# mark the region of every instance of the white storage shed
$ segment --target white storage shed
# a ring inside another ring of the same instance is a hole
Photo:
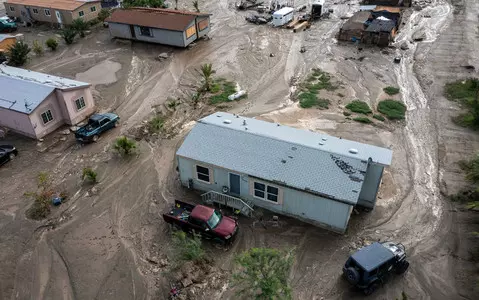
[[[293,20],[294,13],[294,9],[290,7],[285,7],[273,13],[273,19],[272,23],[274,27],[282,26],[288,23]]]

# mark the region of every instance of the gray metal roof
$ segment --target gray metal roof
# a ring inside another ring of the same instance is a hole
[[[245,118],[226,113],[215,113],[199,121],[191,131],[178,151],[177,155],[263,179],[310,192],[317,193],[356,205],[362,185],[369,158],[378,163],[385,165],[390,165],[392,153],[390,150],[289,127],[250,118]],[[355,149],[356,154],[350,153],[348,149]]]
[[[87,87],[91,84],[65,78],[8,66],[0,65],[0,107],[13,110],[24,113],[30,114],[49,95],[56,89],[67,90],[82,87]]]
[[[394,257],[394,254],[389,250],[387,248],[376,242],[368,246],[362,248],[358,251],[352,255],[352,258],[363,268],[368,272],[373,270],[380,266]]]

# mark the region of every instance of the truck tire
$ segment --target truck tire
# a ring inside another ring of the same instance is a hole
[[[407,270],[409,266],[409,262],[407,261],[405,261],[399,265],[396,272],[398,273],[396,274],[402,274],[407,271]]]
[[[351,267],[347,268],[345,273],[347,281],[353,285],[357,284],[359,281],[360,277],[358,272],[355,268]]]
[[[371,295],[372,294],[376,291],[379,286],[378,282],[374,282],[370,284],[367,288],[363,290],[363,293],[367,296]]]
[[[94,135],[92,139],[94,141],[92,142],[97,142],[99,137],[97,136],[99,135]]]

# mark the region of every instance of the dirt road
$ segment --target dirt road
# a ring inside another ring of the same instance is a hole
[[[474,299],[474,291],[463,278],[469,271],[461,255],[466,244],[459,243],[455,216],[441,193],[454,192],[461,178],[454,163],[477,148],[479,140],[473,133],[454,127],[448,117],[456,112],[455,107],[442,97],[442,85],[452,77],[470,76],[462,64],[477,64],[477,39],[474,35],[479,5],[470,1],[431,1],[430,8],[413,12],[397,38],[397,49],[364,48],[361,52],[355,45],[338,43],[334,37],[343,21],[340,17],[358,10],[357,1],[337,1],[332,18],[315,23],[311,30],[294,34],[290,31],[248,24],[244,20],[245,13],[235,12],[232,1],[203,1],[199,6],[213,13],[211,40],[199,42],[190,50],[176,50],[155,45],[117,42],[111,41],[106,30],[100,29],[70,47],[62,46],[57,53],[33,58],[29,67],[36,70],[94,82],[96,101],[101,111],[115,111],[121,115],[122,127],[102,137],[97,144],[77,147],[70,135],[64,142],[55,134],[38,147],[35,142],[13,136],[22,156],[0,169],[0,299],[164,299],[169,286],[162,271],[148,260],[168,256],[169,235],[160,214],[174,199],[189,197],[179,186],[174,168],[174,153],[187,129],[175,139],[139,143],[139,155],[125,162],[110,151],[113,139],[149,118],[154,106],[164,103],[168,96],[182,97],[199,81],[195,70],[204,62],[212,62],[219,76],[234,79],[250,96],[231,111],[390,148],[394,151],[393,165],[385,172],[377,207],[373,212],[353,215],[347,235],[340,236],[282,216],[280,228],[253,226],[249,220],[242,220],[242,232],[233,248],[227,252],[207,246],[217,265],[228,272],[231,268],[233,255],[252,246],[297,247],[297,257],[291,276],[295,299],[352,299],[360,296],[341,280],[341,267],[350,252],[371,241],[389,239],[405,243],[410,257],[412,269],[403,277],[397,278],[380,289],[372,299],[396,299],[404,291],[413,299]],[[333,102],[329,111],[303,110],[289,99],[291,77],[305,77],[312,67],[319,67],[333,74],[344,86],[344,97],[330,95]],[[389,84],[399,86],[408,109],[406,121],[398,124],[360,125],[343,117],[341,108],[350,100],[361,98],[373,107],[386,96],[381,89]],[[56,184],[69,192],[70,200],[54,210],[49,220],[38,222],[26,219],[24,214],[30,202],[22,198],[23,192],[35,190],[35,178],[39,171],[49,171]],[[80,172],[84,166],[95,167],[101,181],[94,189],[81,183]],[[233,297],[229,289],[218,289],[203,299],[227,299]],[[425,28],[427,38],[419,43],[410,43],[411,37],[418,28]],[[46,38],[52,33],[34,31],[25,33],[27,41]],[[162,51],[170,54],[166,61],[155,60]],[[399,65],[393,64],[393,58],[400,54],[404,57]],[[409,46],[407,51],[399,50],[399,45],[406,40]],[[51,143],[47,151],[36,151]],[[307,49],[306,53],[298,52],[302,45]]]

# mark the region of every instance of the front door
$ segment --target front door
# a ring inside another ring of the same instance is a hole
[[[240,175],[232,173],[230,173],[229,176],[229,185],[230,193],[234,195],[240,195]]]

